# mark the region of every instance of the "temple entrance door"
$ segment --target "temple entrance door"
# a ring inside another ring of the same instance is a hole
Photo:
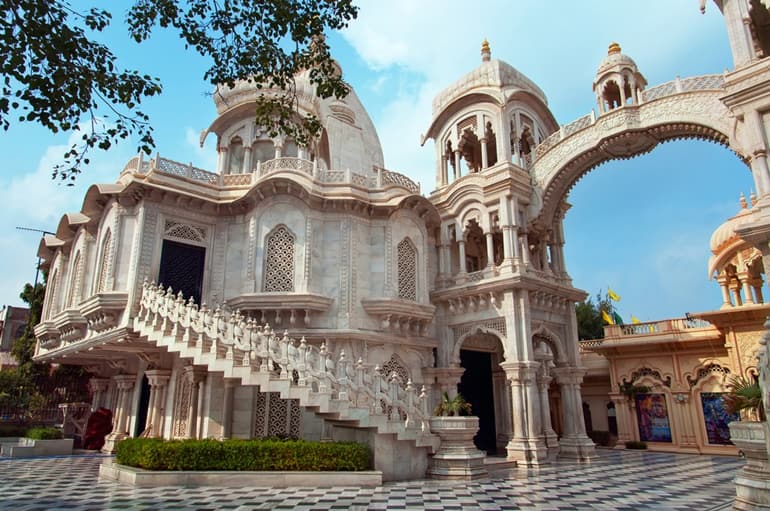
[[[196,304],[200,305],[201,301],[205,256],[205,248],[169,240],[163,240],[160,265],[158,278],[158,282],[165,287],[171,286],[175,295],[181,290],[185,299],[193,298]]]
[[[134,436],[137,437],[141,435],[148,425],[146,424],[149,407],[150,387],[148,379],[145,374],[142,379],[138,406],[137,411],[137,418],[134,432]]]
[[[465,370],[457,389],[471,405],[473,414],[479,417],[479,431],[474,438],[474,442],[477,448],[490,454],[496,454],[495,402],[494,397],[492,371],[492,353],[479,351],[461,350],[460,355],[461,365]]]

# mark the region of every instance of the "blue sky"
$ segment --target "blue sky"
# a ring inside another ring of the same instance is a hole
[[[493,57],[505,60],[536,82],[546,94],[558,123],[565,124],[595,108],[591,82],[611,40],[620,43],[624,53],[634,58],[651,86],[679,77],[722,72],[732,64],[723,18],[713,3],[703,16],[696,0],[648,0],[644,2],[609,0],[546,2],[539,0],[490,0],[476,5],[454,0],[359,1],[360,16],[346,31],[329,36],[334,55],[373,119],[384,149],[386,166],[419,180],[425,194],[434,188],[433,142],[419,147],[420,134],[429,126],[433,95],[479,65],[481,40],[489,39]],[[565,222],[567,268],[577,286],[593,294],[610,286],[623,297],[617,308],[622,316],[652,320],[717,308],[721,303],[718,285],[707,277],[710,234],[716,227],[738,211],[740,192],[748,195],[754,185],[749,171],[729,150],[710,143],[695,141],[665,143],[649,154],[632,160],[608,162],[582,179],[570,194],[571,208]],[[113,182],[136,148],[129,142],[96,156],[73,188],[50,181],[50,170],[67,146],[68,135],[55,136],[33,125],[16,124],[0,137],[5,170],[0,176],[0,210],[5,218],[0,228],[3,271],[0,275],[0,303],[19,305],[18,293],[25,282],[33,280],[38,239],[34,234],[15,230],[16,225],[55,230],[62,213],[79,210],[86,187],[95,182]],[[201,80],[208,63],[187,51],[173,34],[158,31],[151,41],[138,46],[129,41],[121,24],[122,14],[115,12],[115,24],[103,38],[120,57],[120,63],[160,77],[165,93],[146,102],[144,110],[151,115],[158,152],[166,157],[214,170],[216,155],[211,139],[204,148],[198,148],[198,134],[214,119],[215,111],[208,94],[212,87]]]

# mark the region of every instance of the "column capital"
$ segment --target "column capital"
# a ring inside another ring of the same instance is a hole
[[[145,373],[151,386],[163,386],[167,384],[170,378],[171,374],[171,370],[167,369],[152,369],[145,371]]]
[[[102,378],[94,377],[89,379],[89,386],[92,392],[93,393],[102,392],[106,391],[109,385],[110,380],[107,378]]]
[[[551,373],[556,377],[557,383],[561,385],[566,384],[580,385],[587,370],[581,367],[557,367],[551,369]]]
[[[184,366],[184,372],[185,376],[190,383],[197,384],[205,380],[205,379],[208,374],[208,370],[204,367],[191,365],[192,366]]]
[[[133,388],[135,384],[136,379],[136,375],[120,374],[113,377],[113,378],[117,385],[119,390],[129,390]]]
[[[506,377],[512,384],[527,384],[535,381],[540,364],[539,362],[529,361],[512,361],[500,363],[501,368],[505,371]]]

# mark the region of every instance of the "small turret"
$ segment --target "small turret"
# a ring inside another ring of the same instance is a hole
[[[609,45],[608,54],[599,65],[593,87],[600,115],[616,108],[628,105],[638,105],[640,101],[641,91],[643,91],[647,83],[633,59],[623,54],[618,43],[614,42]]]

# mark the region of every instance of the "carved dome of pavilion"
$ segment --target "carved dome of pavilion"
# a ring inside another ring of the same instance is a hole
[[[630,57],[622,53],[620,45],[614,42],[609,45],[607,56],[600,63],[597,70],[597,76],[601,75],[609,70],[616,68],[625,68],[629,69],[633,72],[638,72],[638,67],[634,60]]]
[[[523,91],[531,94],[547,105],[547,99],[544,92],[529,78],[509,64],[498,59],[492,59],[487,42],[482,47],[482,62],[480,66],[468,73],[440,92],[434,99],[432,105],[432,114],[434,118],[448,105],[460,98],[476,92],[487,93],[494,91],[504,93],[504,100],[518,91]]]
[[[328,153],[324,159],[325,167],[337,169],[350,169],[360,173],[374,174],[373,167],[384,167],[382,147],[373,122],[352,87],[348,83],[349,93],[345,98],[320,98],[316,93],[316,86],[311,82],[309,70],[296,75],[294,86],[298,118],[311,113],[321,121],[323,130],[321,139],[327,148],[321,153]],[[239,128],[253,122],[256,102],[259,96],[282,93],[279,89],[259,88],[253,81],[241,80],[235,83],[233,87],[219,86],[212,96],[217,110],[217,117],[208,128],[201,133],[201,146],[208,134],[215,133],[219,140],[218,145],[226,147],[233,137],[239,137],[248,147],[252,142],[252,134]],[[268,131],[256,126],[255,133],[263,135]]]
[[[710,242],[710,249],[713,254],[717,255],[730,245],[734,241],[740,239],[736,232],[738,227],[750,221],[753,210],[749,208],[745,198],[742,194],[741,199],[741,208],[739,212],[718,227],[712,234]]]

